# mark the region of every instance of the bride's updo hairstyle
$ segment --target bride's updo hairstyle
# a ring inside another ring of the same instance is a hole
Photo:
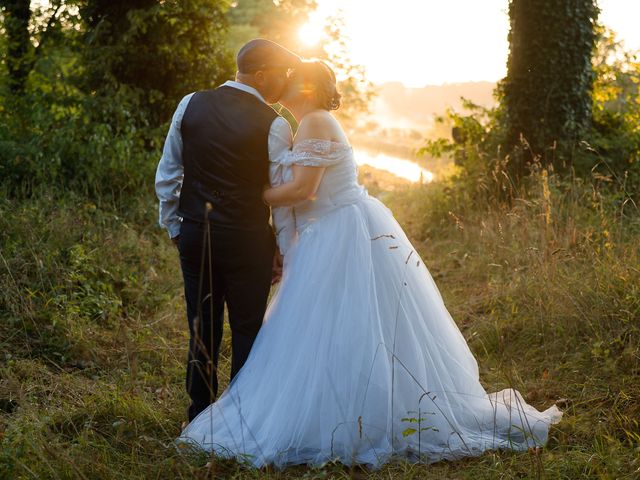
[[[301,64],[297,65],[293,71],[290,78],[293,80],[300,80],[303,85],[303,93],[310,96],[314,94],[317,100],[318,107],[329,111],[338,109],[341,104],[340,100],[341,96],[337,89],[335,73],[326,63],[320,60],[304,60]]]

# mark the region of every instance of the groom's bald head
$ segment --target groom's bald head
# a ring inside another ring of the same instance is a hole
[[[283,46],[269,40],[258,38],[246,43],[239,51],[236,58],[236,61],[239,73],[247,74],[254,73],[261,70],[277,68],[284,69],[295,68],[301,61],[300,57]]]
[[[236,76],[237,81],[255,88],[264,98],[269,103],[276,103],[285,89],[289,70],[299,64],[302,60],[295,54],[277,43],[264,39],[254,39],[243,46],[238,53],[236,60],[238,68]]]

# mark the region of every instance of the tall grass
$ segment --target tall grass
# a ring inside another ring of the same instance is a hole
[[[393,463],[374,473],[330,464],[320,469],[248,470],[232,462],[220,462],[178,451],[171,445],[186,417],[187,398],[183,384],[188,339],[177,253],[155,224],[156,208],[151,196],[115,206],[68,193],[40,192],[30,200],[0,200],[0,478],[378,478],[567,478],[636,478],[640,473],[640,283],[640,215],[613,190],[580,180],[564,181],[539,171],[531,180],[527,195],[514,196],[511,202],[478,202],[459,185],[444,183],[398,189],[384,196],[432,273],[448,307],[479,361],[482,381],[491,392],[510,385],[522,392],[527,401],[540,408],[558,400],[565,414],[562,422],[552,428],[547,449],[521,454],[494,451],[480,457],[425,466]],[[223,343],[220,378],[228,378],[229,342]]]
[[[540,170],[530,178],[527,195],[504,202],[475,203],[458,186],[442,184],[398,193],[388,202],[413,238],[445,296],[445,300],[477,356],[483,380],[491,390],[514,385],[535,405],[559,399],[566,412],[563,422],[553,429],[543,469],[553,478],[574,470],[574,477],[632,478],[640,472],[640,440],[637,420],[640,410],[640,212],[614,190],[578,179],[564,180]]]

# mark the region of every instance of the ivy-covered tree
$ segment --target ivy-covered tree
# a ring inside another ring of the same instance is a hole
[[[515,173],[525,173],[526,165],[536,157],[545,165],[553,164],[558,170],[570,166],[572,150],[589,127],[592,115],[592,102],[591,95],[594,78],[591,60],[596,40],[595,25],[599,11],[594,0],[509,0],[509,12],[511,27],[509,35],[510,51],[508,62],[508,75],[501,85],[507,123],[507,145],[514,151],[513,160]]]

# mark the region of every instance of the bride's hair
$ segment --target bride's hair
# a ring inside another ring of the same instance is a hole
[[[292,74],[292,78],[301,78],[304,83],[308,85],[315,94],[318,101],[318,106],[326,110],[337,110],[341,104],[341,95],[337,89],[335,74],[331,67],[321,60],[311,59],[313,60],[303,60],[294,70]]]

